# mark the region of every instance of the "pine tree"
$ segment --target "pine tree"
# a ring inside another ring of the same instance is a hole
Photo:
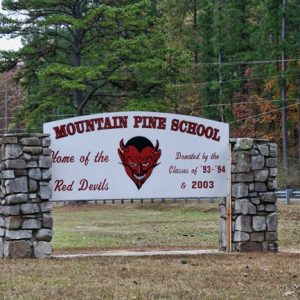
[[[145,0],[141,1],[129,0],[116,1],[80,0],[35,0],[19,1],[3,0],[3,9],[13,12],[21,13],[23,17],[19,19],[13,15],[8,16],[0,15],[0,35],[21,36],[25,47],[17,52],[0,52],[2,70],[11,68],[22,60],[24,64],[20,77],[26,91],[27,105],[22,113],[27,119],[27,125],[40,124],[45,118],[49,119],[49,114],[60,112],[78,115],[93,111],[107,111],[131,101],[160,99],[162,101],[168,97],[174,99],[172,85],[181,79],[180,67],[185,63],[181,53],[177,49],[169,47],[168,40],[170,36],[161,28],[161,21],[155,10],[151,1]]]

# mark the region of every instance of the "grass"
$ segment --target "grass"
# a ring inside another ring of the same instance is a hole
[[[217,254],[192,256],[131,258],[127,257],[104,257],[37,260],[0,260],[0,299],[155,299],[290,299],[300,299],[300,203],[287,206],[280,202],[278,211],[279,215],[279,243],[281,252],[276,254],[262,253],[251,253]],[[219,215],[217,204],[204,203],[194,204],[115,205],[92,205],[57,207],[54,210],[55,237],[53,242],[56,253],[72,251],[95,251],[95,249],[105,249],[192,248],[218,248],[218,233],[217,224]],[[287,253],[293,251],[298,253]]]
[[[264,254],[257,254],[207,255],[188,257],[116,258],[88,258],[61,260],[56,259],[46,260],[32,260],[4,261],[0,262],[0,299],[7,299],[160,299],[284,299],[286,295],[290,299],[299,299],[300,293],[300,254]]]
[[[91,204],[87,205],[58,207],[54,210],[54,236],[53,243],[54,251],[58,252],[70,250],[110,249],[127,248],[125,249],[174,248],[218,248],[218,205],[206,203],[200,204],[180,204],[145,204],[123,205],[95,205]]]

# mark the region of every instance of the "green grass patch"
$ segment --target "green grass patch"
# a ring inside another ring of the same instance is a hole
[[[52,243],[55,251],[74,249],[88,249],[95,248],[100,249],[123,248],[142,248],[191,247],[214,248],[218,248],[218,205],[214,203],[214,207],[207,207],[208,204],[171,204],[117,205],[89,205],[58,207],[53,210],[54,222],[54,238]]]

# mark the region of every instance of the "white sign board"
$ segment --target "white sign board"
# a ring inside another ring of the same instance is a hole
[[[145,112],[117,112],[77,117],[44,124],[44,133],[50,133],[52,142],[51,146],[53,162],[52,173],[52,187],[53,191],[52,200],[126,199],[145,198],[211,197],[226,197],[230,191],[228,182],[230,173],[229,158],[229,128],[228,124],[218,122],[195,117],[172,114]]]

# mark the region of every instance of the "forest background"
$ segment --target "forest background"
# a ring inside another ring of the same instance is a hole
[[[169,112],[199,116],[229,123],[232,137],[249,137],[274,140],[282,148],[282,112],[286,111],[289,166],[289,176],[281,176],[280,185],[299,187],[300,99],[300,0],[225,0],[119,0],[1,0],[4,13],[0,13],[0,37],[21,38],[23,46],[18,51],[0,51],[0,78],[1,132],[40,132],[44,122],[85,114],[113,111],[138,110]],[[282,89],[285,85],[285,102],[282,104]]]

